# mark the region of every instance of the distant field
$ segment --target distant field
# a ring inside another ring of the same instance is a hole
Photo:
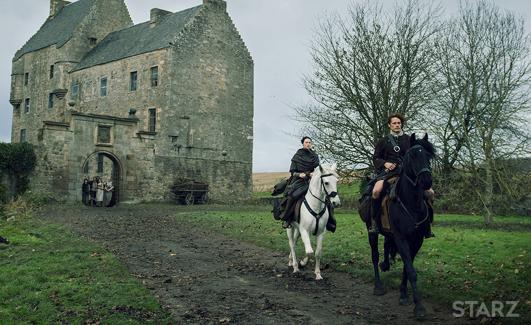
[[[281,179],[290,177],[290,172],[269,172],[267,173],[253,173],[253,197],[258,198],[269,197],[274,185],[278,183]],[[359,196],[359,181],[355,181],[349,184],[341,184],[341,179],[338,189],[341,199],[352,200],[357,200]]]
[[[253,173],[253,192],[271,192],[273,186],[277,183],[282,179],[290,176],[290,172],[266,172],[264,173]]]

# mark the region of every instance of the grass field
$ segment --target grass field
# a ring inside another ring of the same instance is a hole
[[[29,216],[8,222],[0,220],[0,234],[10,239],[10,246],[0,244],[0,324],[7,324],[118,324],[171,323],[171,317],[161,309],[158,303],[145,287],[129,274],[113,255],[96,245],[80,238],[58,226],[44,223]]]
[[[497,217],[493,228],[484,228],[480,216],[438,215],[436,218],[440,225],[433,226],[437,237],[426,241],[415,263],[418,273],[420,287],[424,295],[449,306],[455,300],[468,301],[473,300],[489,302],[496,300],[505,301],[520,301],[517,310],[525,320],[530,320],[531,314],[529,314],[531,286],[531,265],[530,248],[531,219],[519,217]],[[238,239],[246,240],[271,249],[288,252],[287,238],[279,223],[275,223],[267,209],[254,207],[237,211],[204,211],[191,214],[193,218],[189,219]],[[338,229],[335,234],[328,233],[324,245],[324,263],[329,263],[332,268],[351,273],[364,281],[373,281],[372,265],[364,225],[355,213],[338,212]],[[398,288],[401,268],[400,263],[382,277],[389,287]]]
[[[172,321],[145,288],[122,267],[115,257],[100,246],[78,237],[58,226],[45,223],[27,215],[8,222],[0,220],[0,234],[10,239],[12,243],[8,246],[0,244],[0,319],[5,323],[78,323],[88,320],[92,323],[167,323]],[[531,219],[522,217],[497,217],[493,226],[486,229],[480,216],[448,215],[437,215],[434,230],[437,238],[427,240],[415,262],[423,295],[449,306],[452,301],[520,301],[516,311],[522,315],[515,323],[530,323],[531,265],[530,248]],[[288,247],[285,231],[272,219],[269,206],[225,206],[205,205],[185,207],[186,217],[181,222],[194,222],[237,239],[248,241],[270,249],[287,253]],[[328,233],[324,245],[323,262],[331,268],[351,273],[361,281],[373,282],[372,267],[365,229],[358,216],[350,211],[337,210],[338,229],[335,234]],[[401,267],[399,263],[388,273],[383,274],[383,281],[391,288],[398,288]]]

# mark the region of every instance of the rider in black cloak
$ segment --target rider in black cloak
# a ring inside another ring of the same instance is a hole
[[[312,150],[312,139],[306,136],[301,139],[302,147],[296,152],[291,160],[290,170],[291,177],[284,193],[287,199],[283,202],[284,207],[280,219],[284,220],[283,227],[286,228],[290,227],[294,217],[295,202],[307,193],[309,187],[309,183],[315,168],[319,166],[320,162],[318,155]],[[327,226],[327,230],[334,232],[336,223],[333,217],[332,208],[329,204],[330,217]]]

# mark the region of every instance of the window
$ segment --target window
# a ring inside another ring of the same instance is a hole
[[[30,98],[26,98],[24,101],[24,111],[25,113],[29,113],[30,109]]]
[[[100,96],[103,97],[107,95],[107,79],[108,78],[104,77],[100,79]]]
[[[104,162],[104,158],[103,154],[99,153],[98,152],[97,161],[97,171],[98,173],[102,173],[103,172]]]
[[[109,126],[98,126],[98,143],[110,143],[110,131],[111,127]]]
[[[79,91],[79,83],[76,81],[72,83],[71,88],[71,98],[77,98]]]
[[[157,87],[158,85],[158,66],[156,66],[151,68],[151,86],[153,87]]]
[[[97,38],[91,37],[89,39],[89,44],[92,45],[96,45],[97,41]]]
[[[134,71],[130,73],[130,91],[136,91],[137,87],[137,71]]]
[[[48,103],[48,108],[53,108],[53,104],[54,104],[53,98],[54,94],[52,93],[49,94]]]
[[[149,116],[148,127],[148,131],[151,132],[156,132],[156,109],[154,108],[148,110]]]
[[[50,68],[49,75],[50,73],[49,77],[51,80],[54,76],[54,65],[51,65]]]
[[[24,84],[26,87],[29,83],[29,73],[25,73],[24,76]]]
[[[26,137],[26,129],[21,129],[20,132],[20,142],[26,142],[27,138]]]

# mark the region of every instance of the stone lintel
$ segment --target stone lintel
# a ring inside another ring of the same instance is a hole
[[[129,124],[137,124],[139,120],[138,118],[130,118],[118,117],[114,116],[97,114],[89,113],[83,113],[75,111],[72,111],[71,114],[74,117],[88,118],[104,120],[120,122],[123,122]]]

